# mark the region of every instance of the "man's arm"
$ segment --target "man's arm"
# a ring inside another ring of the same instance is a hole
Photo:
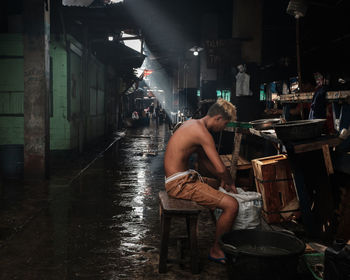
[[[204,167],[205,172],[209,172],[212,176],[213,175],[217,176],[217,172],[215,168],[208,158],[204,151],[202,147],[201,147],[197,150],[198,158],[198,163],[202,166]]]
[[[200,137],[201,141],[200,140],[203,151],[199,151],[199,156],[204,159],[203,163],[208,170],[212,173],[220,178],[224,184],[224,188],[228,191],[232,191],[237,193],[233,180],[229,171],[225,166],[220,157],[215,147],[215,143],[212,137],[208,131],[206,134]],[[206,157],[209,160],[205,160]]]

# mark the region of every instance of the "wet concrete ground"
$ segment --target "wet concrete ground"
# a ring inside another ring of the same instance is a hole
[[[64,160],[53,166],[51,179],[48,183],[35,185],[21,184],[13,184],[6,187],[2,197],[0,213],[0,279],[187,279],[227,279],[227,274],[224,266],[207,260],[208,251],[213,241],[215,228],[208,211],[204,211],[200,216],[199,231],[199,246],[201,269],[200,275],[192,275],[188,265],[181,269],[178,264],[168,264],[168,274],[158,274],[159,236],[158,192],[164,189],[163,155],[170,134],[167,125],[161,125],[157,130],[152,124],[148,127],[129,129],[121,138],[117,134],[113,145],[106,144],[93,151],[85,159],[73,160]],[[185,235],[185,223],[180,220],[172,224],[171,236]],[[172,242],[169,249],[170,256],[175,257],[175,243]]]

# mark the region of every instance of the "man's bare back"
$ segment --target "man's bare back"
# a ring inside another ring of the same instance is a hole
[[[170,139],[168,143],[164,161],[165,174],[167,178],[168,177],[178,172],[185,171],[189,169],[188,164],[190,155],[194,153],[201,147],[199,135],[203,137],[207,131],[208,135],[209,133],[201,120],[192,119],[185,122],[178,128]]]

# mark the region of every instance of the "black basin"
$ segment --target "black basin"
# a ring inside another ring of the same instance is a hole
[[[313,120],[304,120],[292,121],[284,123],[278,124],[273,125],[275,131],[278,138],[284,142],[298,141],[320,137],[325,123],[326,119],[315,119]]]
[[[277,280],[296,279],[297,269],[299,258],[303,253],[305,249],[305,244],[293,235],[288,233],[273,231],[247,230],[236,230],[223,235],[220,240],[220,244],[227,257],[227,267],[229,279],[236,280],[264,280],[262,279]]]

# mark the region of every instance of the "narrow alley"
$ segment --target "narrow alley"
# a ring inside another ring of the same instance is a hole
[[[0,280],[193,280],[350,280],[350,67],[350,1],[340,0],[216,0],[3,0],[0,5]]]
[[[94,158],[90,155],[88,161],[85,157],[85,166],[77,161],[57,163],[53,169],[47,192],[39,190],[41,186],[16,193],[5,189],[4,201],[8,201],[1,213],[1,246],[0,279],[183,279],[222,279],[227,275],[224,266],[207,261],[208,248],[214,237],[214,226],[208,212],[201,215],[199,230],[199,242],[202,271],[200,275],[192,275],[189,268],[182,269],[176,264],[169,264],[169,273],[158,275],[159,233],[158,192],[164,188],[163,156],[170,133],[167,125],[161,125],[157,130],[152,122],[149,127],[143,127],[127,130],[124,134],[116,135],[116,140],[105,152],[97,151]],[[185,233],[184,223],[180,222],[174,226],[175,234]]]

